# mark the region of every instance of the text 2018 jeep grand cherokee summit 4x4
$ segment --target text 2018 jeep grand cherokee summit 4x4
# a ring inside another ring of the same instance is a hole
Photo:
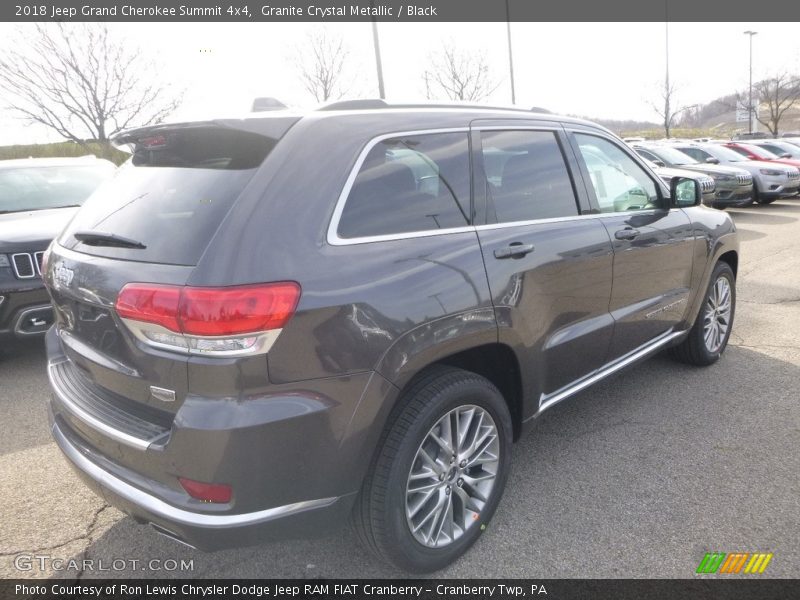
[[[338,524],[349,515],[366,546],[405,569],[430,572],[452,562],[476,540],[497,507],[509,473],[511,444],[543,411],[592,383],[670,345],[681,359],[701,366],[714,362],[726,346],[734,314],[738,243],[734,225],[726,214],[699,205],[700,191],[693,180],[674,179],[669,190],[622,141],[600,127],[576,120],[501,109],[393,107],[368,109],[364,102],[301,115],[280,112],[257,117],[152,127],[120,134],[115,143],[131,145],[134,156],[103,193],[95,194],[51,247],[46,273],[58,320],[47,336],[53,436],[78,473],[110,502],[162,533],[207,550]]]

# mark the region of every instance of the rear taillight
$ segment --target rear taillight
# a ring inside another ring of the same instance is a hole
[[[151,345],[193,353],[221,355],[262,353],[268,351],[281,329],[294,313],[301,291],[300,286],[292,281],[275,283],[219,288],[207,288],[135,283],[126,284],[117,296],[116,309],[118,314],[138,338]]]

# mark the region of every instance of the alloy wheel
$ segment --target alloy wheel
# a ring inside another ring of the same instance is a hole
[[[427,547],[444,547],[459,539],[467,530],[478,522],[481,512],[491,496],[498,471],[500,456],[500,440],[494,420],[485,409],[474,405],[464,405],[448,412],[432,427],[417,450],[406,485],[406,519],[411,532],[416,540]]]
[[[731,286],[729,280],[722,275],[715,282],[707,298],[703,324],[704,337],[706,348],[712,354],[718,352],[723,345],[731,322],[732,302]]]

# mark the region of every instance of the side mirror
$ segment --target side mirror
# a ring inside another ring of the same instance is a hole
[[[670,181],[670,186],[671,206],[675,208],[685,208],[699,205],[702,201],[702,193],[700,185],[697,180],[683,177],[673,177]]]
[[[705,162],[711,164],[719,164],[719,159],[718,159],[714,157],[709,157],[705,159]]]
[[[654,160],[653,163],[659,167],[663,168],[667,166],[666,165],[663,161],[659,160]]]
[[[786,152],[779,155],[781,156],[779,157],[784,158],[791,158],[792,156],[790,153]]]

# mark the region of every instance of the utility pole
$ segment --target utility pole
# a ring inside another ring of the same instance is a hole
[[[507,15],[507,33],[508,55],[510,76],[511,98],[512,104],[516,104],[515,95],[514,69],[513,62],[512,39],[511,34],[509,4],[509,0],[505,0],[506,11]]]
[[[670,88],[669,65],[669,22],[667,19],[665,22],[665,88],[664,92],[665,104],[665,116],[664,116],[666,124],[665,129],[668,130],[671,128],[671,103],[672,92]],[[669,138],[668,133],[666,138]]]
[[[380,99],[385,99],[385,92],[383,76],[381,55],[380,50],[380,46],[378,34],[377,23],[375,16],[372,16],[372,26],[373,42],[375,57],[378,83],[379,95]],[[370,0],[370,7],[374,9],[374,0]]]
[[[748,110],[749,132],[753,134],[753,98],[752,75],[752,62],[753,36],[759,32],[748,30],[742,33],[749,36],[749,95]]]

